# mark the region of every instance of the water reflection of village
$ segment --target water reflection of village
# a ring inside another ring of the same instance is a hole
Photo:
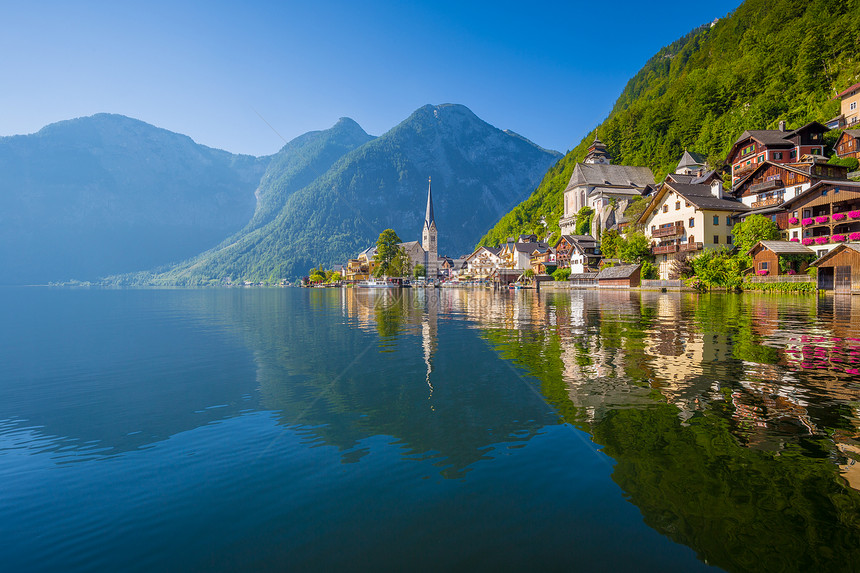
[[[812,435],[831,441],[831,457],[838,460],[845,479],[857,490],[860,485],[860,405],[860,297],[791,298],[768,296],[735,296],[623,291],[577,291],[561,293],[496,293],[490,290],[450,290],[442,289],[383,296],[354,292],[344,294],[344,310],[365,327],[385,332],[393,319],[399,321],[399,328],[420,332],[427,366],[427,384],[432,392],[432,365],[438,320],[467,320],[484,331],[498,348],[532,352],[521,364],[547,378],[554,358],[570,404],[555,407],[576,412],[571,422],[587,426],[600,421],[609,411],[653,405],[656,399],[674,406],[683,425],[695,416],[721,411],[737,441],[745,447],[775,452],[797,445]]]

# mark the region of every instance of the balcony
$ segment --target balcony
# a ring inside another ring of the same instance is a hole
[[[751,203],[751,208],[754,209],[777,206],[780,205],[783,201],[782,197],[772,197],[767,199],[762,200]]]
[[[655,229],[651,234],[653,238],[673,237],[684,233],[684,229],[683,225],[674,224],[667,227],[663,227]]]
[[[750,188],[750,192],[754,193],[758,193],[767,191],[775,189],[780,189],[784,188],[783,182],[779,179],[776,179],[767,181],[752,185]]]
[[[671,244],[669,245],[657,246],[652,248],[652,253],[656,255],[665,254],[669,254],[678,252],[678,245]]]
[[[692,252],[699,251],[703,249],[703,243],[699,242],[694,243],[682,243],[679,247],[680,252]]]

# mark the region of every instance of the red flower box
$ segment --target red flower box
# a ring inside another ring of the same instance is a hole
[[[811,238],[805,238],[802,240],[802,244],[808,246],[813,244],[814,242],[815,241]]]
[[[833,214],[832,218],[834,221],[838,221],[842,220],[846,218],[846,215],[843,213],[835,213],[837,214]]]
[[[848,212],[848,216],[854,219],[860,219],[860,210],[853,210]]]
[[[833,242],[841,242],[846,240],[846,239],[845,235],[839,234],[834,234],[831,238]]]
[[[813,224],[814,220],[811,218],[804,218],[803,220],[802,218],[801,224],[805,226]]]
[[[799,223],[799,219],[795,217],[790,217],[788,220],[790,224],[791,224],[795,225]]]
[[[759,270],[757,274],[761,276],[764,276],[768,274],[768,270],[766,270],[762,269],[764,270]]]
[[[860,232],[854,232],[849,234],[849,239],[852,241],[860,241]]]
[[[799,239],[797,238],[792,238],[791,237],[790,242],[799,242]]]
[[[828,243],[830,239],[828,236],[819,236],[821,237],[816,237],[814,240],[816,244],[821,245]]]
[[[830,217],[826,216],[817,216],[819,217],[815,217],[815,222],[819,224],[823,224],[828,222]]]

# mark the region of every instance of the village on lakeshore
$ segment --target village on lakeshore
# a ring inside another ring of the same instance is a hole
[[[582,163],[577,163],[563,195],[563,212],[557,231],[549,232],[544,219],[538,232],[521,234],[495,246],[478,246],[473,252],[455,257],[440,255],[431,184],[429,180],[421,241],[403,241],[390,229],[382,233],[378,242],[332,270],[314,269],[302,282],[307,286],[393,287],[398,286],[488,286],[522,288],[558,287],[661,288],[689,288],[700,290],[713,286],[784,292],[815,292],[819,290],[860,294],[860,110],[860,82],[840,92],[841,114],[826,122],[791,127],[781,120],[777,130],[750,129],[739,135],[721,166],[713,166],[693,150],[685,150],[674,171],[658,184],[649,168],[614,164],[605,144],[595,137]],[[832,150],[825,149],[825,133],[832,129],[841,131]]]

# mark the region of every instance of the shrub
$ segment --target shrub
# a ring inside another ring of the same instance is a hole
[[[791,269],[787,271],[788,276],[789,275],[796,275],[796,271],[793,269]]]
[[[792,225],[798,224],[799,220],[798,218],[794,217],[790,217],[788,221],[789,221],[790,224],[794,224]]]
[[[829,220],[829,216],[824,215],[826,216],[819,216],[815,217],[815,222],[819,224],[823,224],[828,222]]]
[[[742,286],[743,290],[753,290],[777,293],[798,293],[815,294],[818,290],[817,286],[814,282],[798,283],[779,282],[767,283],[757,283],[745,282]]]
[[[814,243],[814,239],[810,238],[805,238],[802,240],[802,244],[806,246],[812,245]]]
[[[567,281],[571,273],[571,268],[560,268],[551,274],[555,281]]]
[[[838,221],[842,220],[846,218],[846,215],[843,213],[835,213],[837,214],[833,214],[832,218],[834,221]]]
[[[827,236],[819,236],[821,237],[817,237],[814,239],[816,244],[820,245],[825,244],[829,242],[829,237]]]

